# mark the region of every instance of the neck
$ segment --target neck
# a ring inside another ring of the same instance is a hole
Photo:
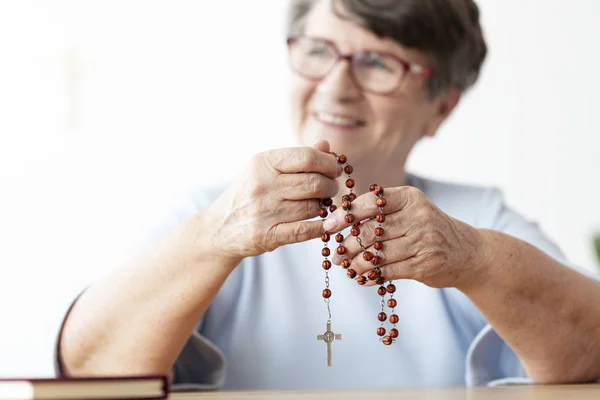
[[[369,186],[374,183],[385,188],[396,187],[405,185],[405,165],[404,161],[391,158],[382,157],[381,159],[371,160],[353,163],[350,159],[349,164],[353,166],[354,171],[351,175],[356,184],[352,191],[358,196],[369,192]],[[348,193],[349,189],[345,185],[347,176],[344,172],[338,179],[340,190],[338,194],[334,199],[334,204],[338,205],[342,202],[341,198]]]

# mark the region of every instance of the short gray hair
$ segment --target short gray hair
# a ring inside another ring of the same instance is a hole
[[[487,55],[487,47],[480,24],[480,15],[478,7],[473,0],[332,0],[333,11],[341,18],[354,21],[378,36],[391,38],[405,47],[421,51],[428,56],[430,68],[435,69],[435,74],[429,82],[430,97],[435,97],[449,88],[457,88],[464,91],[471,87],[478,79],[481,67]],[[304,33],[305,18],[317,0],[291,0],[288,12],[288,36],[295,36]]]

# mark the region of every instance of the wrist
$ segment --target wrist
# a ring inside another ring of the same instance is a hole
[[[237,255],[231,254],[227,251],[219,246],[219,234],[222,230],[218,224],[219,218],[217,218],[207,209],[196,214],[193,218],[191,222],[193,232],[192,234],[195,254],[196,258],[205,262],[209,261],[220,267],[230,271],[236,268],[244,258]]]
[[[463,279],[456,287],[463,292],[473,290],[473,288],[481,288],[487,285],[490,280],[491,270],[491,264],[493,249],[494,237],[494,231],[484,229],[472,228],[472,240],[473,246],[471,250],[471,254],[465,264],[464,272],[467,278]]]

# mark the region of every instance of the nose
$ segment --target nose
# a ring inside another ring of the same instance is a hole
[[[317,86],[317,91],[320,93],[326,94],[334,98],[334,100],[341,102],[351,102],[356,100],[360,97],[362,93],[360,89],[356,84],[352,76],[351,65],[351,61],[347,58],[341,58],[332,68],[326,76],[321,80]]]

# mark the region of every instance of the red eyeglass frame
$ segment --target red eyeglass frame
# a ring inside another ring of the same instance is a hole
[[[372,50],[362,50],[358,52],[343,55],[337,46],[332,40],[304,35],[289,36],[286,41],[289,53],[290,47],[294,42],[305,39],[313,41],[320,41],[332,47],[335,51],[337,55],[337,58],[332,65],[332,69],[340,60],[347,60],[352,65],[352,58],[357,54],[361,54],[369,52],[376,53],[393,59],[403,66],[405,77],[407,73],[411,73],[424,76],[430,78],[435,75],[435,71],[429,67],[425,67],[419,64],[409,62],[391,53]],[[357,86],[363,91],[381,95],[388,95],[392,93],[397,89],[404,79],[403,77],[399,79],[395,86],[391,90],[383,92],[366,89],[356,81],[354,74],[353,72],[351,75]],[[331,70],[331,69],[321,77],[317,78],[301,73],[292,65],[291,66],[294,71],[307,79],[314,81],[318,81],[324,78]],[[291,63],[291,56],[290,58],[290,65]]]

